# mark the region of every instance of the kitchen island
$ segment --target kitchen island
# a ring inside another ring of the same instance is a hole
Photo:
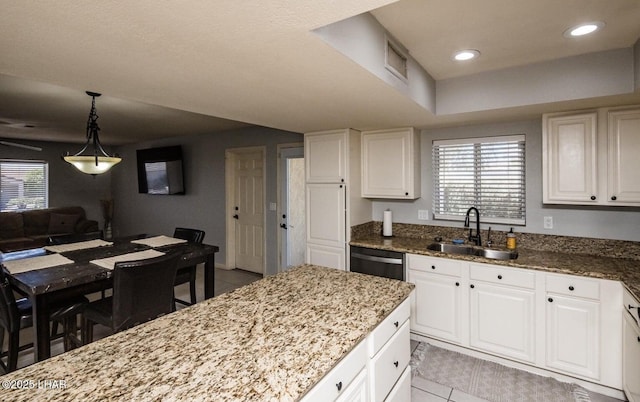
[[[65,401],[72,400],[93,401],[116,400],[137,401],[168,400],[297,401],[316,384],[346,355],[411,294],[413,285],[399,281],[308,265],[304,265],[262,280],[93,343],[1,377],[0,400],[23,401]]]

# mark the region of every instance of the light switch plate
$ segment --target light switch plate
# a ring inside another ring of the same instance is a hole
[[[544,229],[553,229],[553,217],[551,216],[545,216],[544,219]]]
[[[269,205],[269,209],[272,211],[276,211],[277,209],[277,204],[275,202],[271,202]]]
[[[429,220],[429,210],[418,210],[418,220]]]

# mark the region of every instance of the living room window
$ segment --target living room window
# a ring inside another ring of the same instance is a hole
[[[0,211],[16,211],[48,208],[48,163],[43,161],[32,161],[0,160]]]
[[[453,220],[462,220],[470,206],[476,206],[480,212],[483,222],[524,225],[526,216],[525,159],[525,135],[513,135],[456,140],[433,140],[433,181],[434,185],[433,198],[434,217],[438,219]]]

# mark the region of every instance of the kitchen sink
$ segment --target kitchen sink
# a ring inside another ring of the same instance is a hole
[[[445,243],[432,243],[427,246],[428,251],[429,250],[441,252],[446,254],[469,255],[478,256],[490,259],[508,260],[513,259],[517,259],[518,255],[517,251],[503,250],[471,246],[467,245],[460,245]]]

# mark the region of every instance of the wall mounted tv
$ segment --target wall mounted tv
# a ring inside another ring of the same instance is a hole
[[[170,146],[168,147],[154,148],[137,150],[137,166],[139,193],[167,195],[180,194],[185,194],[184,183],[182,151],[180,146]]]

